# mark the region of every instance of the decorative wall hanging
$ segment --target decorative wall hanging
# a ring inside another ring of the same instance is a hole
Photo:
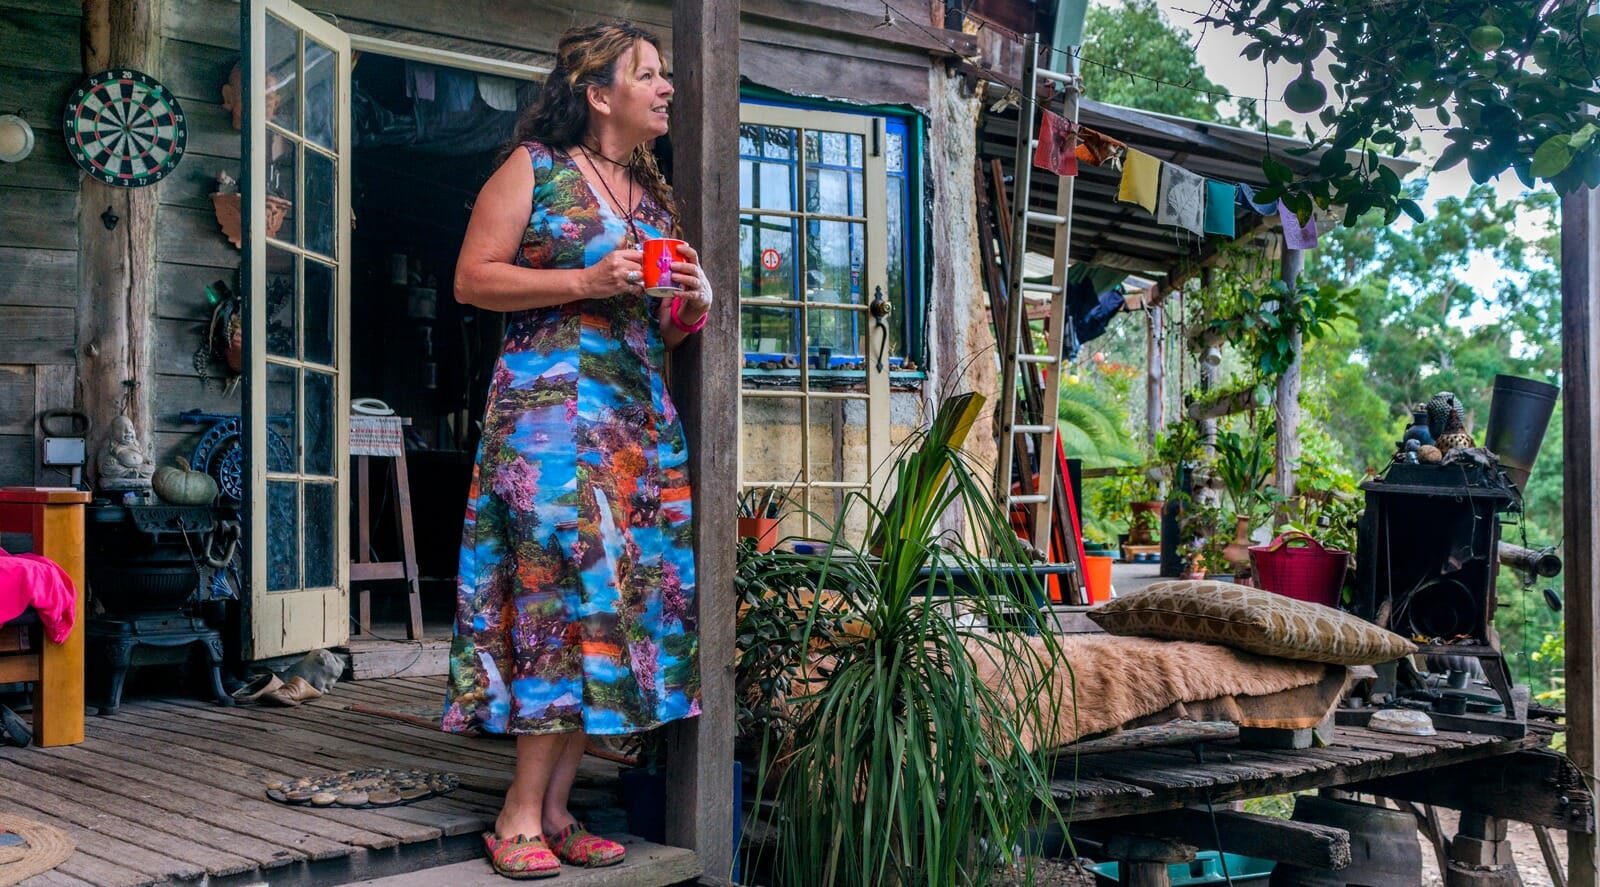
[[[101,71],[87,78],[70,96],[63,112],[63,133],[69,151],[80,167],[100,182],[119,187],[141,187],[164,179],[183,157],[187,135],[186,118],[176,97],[155,78],[136,70],[123,68]]]

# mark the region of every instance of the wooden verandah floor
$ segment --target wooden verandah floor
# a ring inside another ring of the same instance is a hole
[[[295,708],[223,707],[190,698],[129,699],[115,716],[88,718],[85,743],[57,748],[0,747],[0,811],[63,827],[77,844],[73,856],[53,871],[22,882],[27,887],[130,887],[155,884],[255,885],[336,885],[450,866],[435,882],[460,887],[499,881],[482,858],[481,832],[491,825],[513,769],[513,745],[509,741],[453,736],[405,720],[357,711],[356,706],[424,718],[436,716],[443,698],[443,677],[341,682],[328,696]],[[438,770],[458,774],[461,787],[446,795],[398,807],[356,810],[281,805],[264,797],[265,784],[272,779],[373,767]],[[609,869],[563,872],[562,883],[664,885],[695,878],[700,870],[693,852],[631,841],[628,862]],[[573,798],[574,809],[601,830],[621,831],[615,791],[617,765],[586,757]]]

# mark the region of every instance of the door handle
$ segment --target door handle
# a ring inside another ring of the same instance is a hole
[[[885,297],[881,286],[875,286],[874,296],[869,306],[869,311],[874,319],[875,328],[879,334],[879,339],[876,357],[876,372],[884,372],[884,353],[886,348],[889,330],[885,319],[892,313],[892,306]]]

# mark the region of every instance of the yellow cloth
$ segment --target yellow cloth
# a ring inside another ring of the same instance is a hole
[[[1153,215],[1157,205],[1160,174],[1162,162],[1156,158],[1129,146],[1126,151],[1122,176],[1117,197],[1119,201],[1138,204]]]

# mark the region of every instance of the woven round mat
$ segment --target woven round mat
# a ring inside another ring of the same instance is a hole
[[[267,798],[286,804],[364,809],[399,805],[446,793],[458,787],[459,779],[455,774],[431,771],[371,768],[322,775],[274,780],[266,785]]]
[[[0,845],[0,887],[11,887],[26,879],[53,869],[69,858],[74,850],[74,843],[65,831],[53,826],[0,812],[0,834],[11,833],[21,836],[25,843],[21,845]]]

